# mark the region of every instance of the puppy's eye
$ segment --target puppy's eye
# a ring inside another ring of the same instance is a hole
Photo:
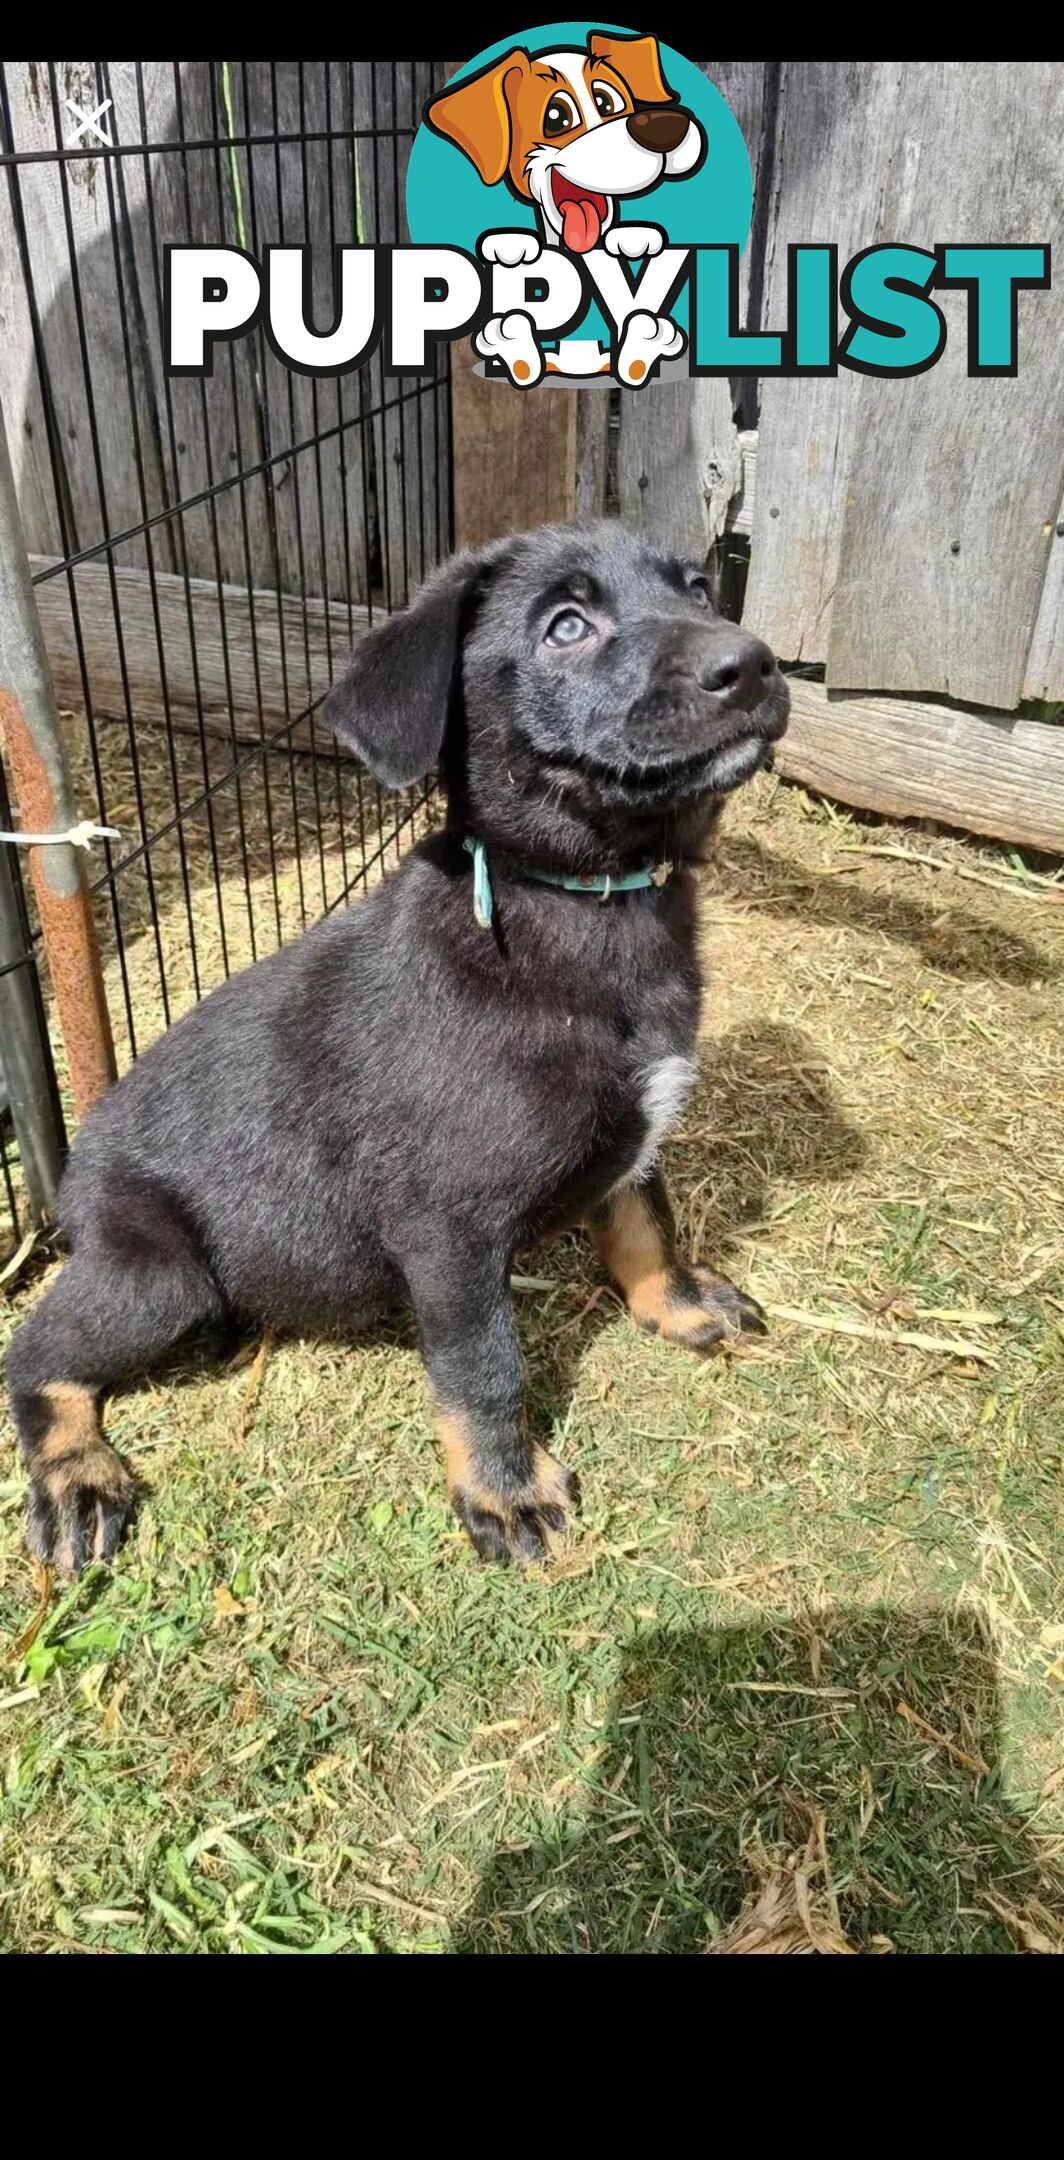
[[[547,629],[544,642],[556,646],[569,646],[581,641],[591,634],[590,626],[582,616],[574,610],[566,610],[554,618]]]
[[[701,606],[706,607],[710,606],[710,595],[708,583],[703,577],[696,577],[689,585],[690,596]]]
[[[578,114],[573,100],[565,94],[559,92],[554,94],[546,109],[543,124],[543,131],[547,137],[556,136],[569,131],[578,125]]]
[[[592,84],[592,97],[597,110],[603,118],[613,117],[625,110],[625,102],[619,90],[605,82],[599,81]]]

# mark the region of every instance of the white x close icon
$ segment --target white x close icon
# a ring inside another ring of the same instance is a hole
[[[91,115],[86,114],[81,106],[72,98],[68,96],[64,101],[70,111],[81,123],[67,139],[68,147],[74,147],[87,130],[91,130],[99,142],[109,147],[113,147],[112,137],[99,124],[102,116],[111,108],[113,101],[110,97],[102,101]]]

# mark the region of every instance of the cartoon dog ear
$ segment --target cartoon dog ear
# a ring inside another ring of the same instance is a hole
[[[513,138],[510,99],[518,83],[531,72],[527,53],[515,47],[505,58],[427,101],[423,118],[435,131],[456,144],[472,162],[485,185],[495,185],[504,177],[511,157]]]
[[[603,33],[593,33],[588,40],[590,56],[607,60],[624,79],[637,103],[666,103],[674,101],[677,95],[666,82],[662,69],[657,39],[653,36],[613,36]]]
[[[452,683],[459,657],[464,611],[486,563],[497,549],[455,555],[426,585],[411,604],[368,633],[356,648],[347,674],[330,691],[321,710],[324,721],[365,764],[380,783],[389,788],[405,787],[429,771],[440,755],[450,706]]]

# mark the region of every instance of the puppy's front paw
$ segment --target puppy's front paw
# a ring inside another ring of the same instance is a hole
[[[727,1279],[705,1266],[678,1266],[643,1283],[630,1302],[633,1317],[646,1329],[701,1355],[711,1355],[744,1334],[767,1332],[765,1318],[760,1306]]]
[[[451,1480],[449,1488],[453,1508],[482,1560],[500,1563],[541,1561],[548,1557],[555,1540],[564,1536],[568,1526],[568,1510],[575,1498],[575,1480],[569,1471],[538,1444],[533,1450],[532,1470],[525,1481],[491,1485],[471,1458]]]
[[[492,317],[476,334],[473,341],[476,348],[484,357],[501,361],[516,386],[528,390],[541,378],[544,366],[543,355],[535,336],[531,317],[516,309],[503,317]]]
[[[689,1270],[699,1287],[701,1305],[715,1315],[720,1314],[732,1335],[747,1333],[764,1335],[767,1331],[767,1321],[763,1310],[755,1299],[743,1292],[726,1277],[702,1265],[695,1265]]]
[[[479,251],[484,261],[510,267],[516,267],[523,263],[531,264],[537,261],[542,251],[538,234],[525,230],[512,230],[484,234],[479,243]]]
[[[610,228],[604,237],[603,246],[606,253],[612,256],[633,259],[656,256],[663,248],[665,236],[660,227],[646,225],[620,223]]]
[[[27,1542],[32,1553],[40,1562],[53,1565],[61,1575],[77,1576],[91,1560],[111,1560],[136,1507],[139,1492],[112,1448],[102,1442],[47,1463],[31,1480],[27,1508]]]

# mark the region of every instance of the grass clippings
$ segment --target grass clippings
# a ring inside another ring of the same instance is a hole
[[[819,1818],[805,1846],[779,1864],[758,1855],[759,1887],[745,1902],[738,1918],[725,1934],[709,1945],[708,1954],[749,1955],[853,1955],[854,1949],[841,1932],[837,1903],[826,1853],[823,1817]],[[871,1947],[890,1947],[885,1941]]]
[[[37,1583],[22,1541],[24,1481],[12,1451],[0,1471],[0,1941],[8,1948],[108,1955],[130,1950],[258,1954],[478,1951],[1056,1952],[1064,1938],[1064,1035],[1061,1024],[1064,917],[1051,887],[1028,888],[1001,850],[935,835],[932,866],[911,831],[859,821],[764,779],[736,802],[701,898],[708,976],[701,1082],[665,1155],[684,1242],[780,1312],[763,1342],[707,1366],[633,1329],[575,1235],[523,1259],[516,1300],[534,1429],[580,1474],[584,1509],[564,1558],[529,1572],[484,1570],[446,1512],[414,1330],[406,1319],[352,1346],[289,1339],[227,1364],[195,1343],[108,1404],[110,1433],[146,1492],[120,1560],[70,1586]],[[260,785],[244,788],[242,840],[228,788],[212,798],[221,896],[202,822],[186,835],[201,985],[250,955],[241,848],[246,849],[259,951],[279,909],[286,933],[320,908],[319,828],[330,897],[341,880],[340,827],[298,758],[274,785],[275,896]],[[189,917],[173,838],[151,851],[171,1011],[194,996]],[[160,961],[145,893],[126,887],[126,961],[139,1040],[161,1028]],[[48,1281],[52,1267],[26,1255],[0,1295],[5,1336]],[[126,824],[132,799],[121,730],[103,729],[110,823]],[[142,730],[141,781],[158,824],[174,780],[163,741]],[[113,924],[103,895],[98,919],[113,1007],[124,1010]]]

